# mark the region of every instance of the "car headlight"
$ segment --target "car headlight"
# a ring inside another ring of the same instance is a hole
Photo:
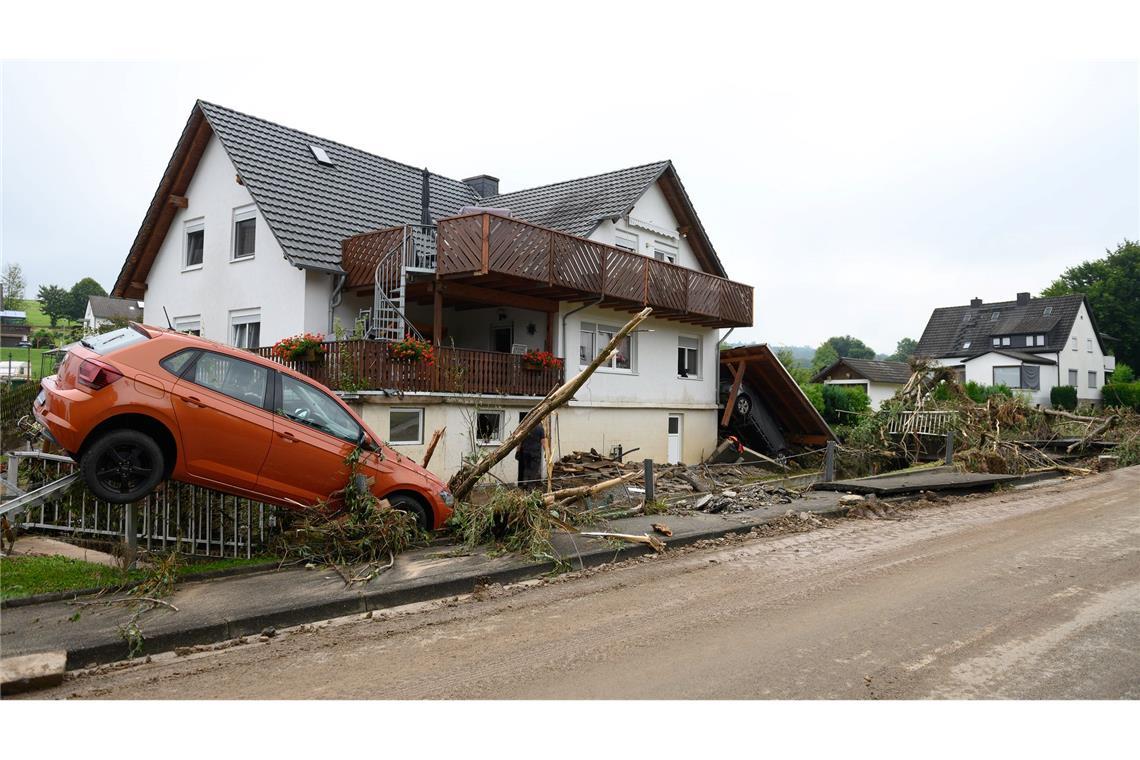
[[[450,491],[445,489],[439,492],[439,496],[446,506],[451,507],[454,505],[454,498]]]

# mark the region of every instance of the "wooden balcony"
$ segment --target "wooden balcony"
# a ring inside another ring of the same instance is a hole
[[[438,222],[436,279],[550,302],[602,300],[599,306],[635,312],[647,305],[654,308],[654,316],[711,327],[751,326],[753,318],[753,287],[510,218],[484,213],[442,219]],[[402,239],[402,227],[354,236],[343,242],[343,265],[348,275],[348,287],[371,288],[376,261]],[[435,288],[429,281],[409,285],[408,298],[429,304]]]
[[[388,344],[380,341],[347,340],[340,342],[326,342],[326,356],[318,362],[281,361],[272,355],[270,347],[257,348],[254,352],[265,358],[272,359],[308,376],[334,390],[348,391],[389,389],[404,392],[422,392],[526,396],[541,397],[563,382],[564,372],[560,369],[532,370],[524,367],[518,355],[441,346],[435,348],[436,358],[432,367],[421,362],[409,363],[393,361],[388,354]]]

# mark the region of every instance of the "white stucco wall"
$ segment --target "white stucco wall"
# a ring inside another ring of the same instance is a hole
[[[1082,304],[1065,347],[1059,354],[1060,384],[1068,385],[1068,370],[1073,369],[1077,370],[1077,393],[1079,401],[1098,402],[1102,400],[1102,388],[1105,378],[1105,360],[1084,304]],[[1088,371],[1097,371],[1097,386],[1094,390],[1088,387]],[[1091,353],[1088,349],[1091,340]]]
[[[965,363],[966,381],[988,386],[994,384],[993,371],[994,367],[1007,367],[1020,365],[1019,361],[1007,356],[991,352],[975,358]],[[1051,405],[1050,396],[1052,388],[1057,384],[1057,367],[1053,365],[1037,365],[1040,369],[1040,389],[1036,390],[1012,388],[1015,392],[1024,395],[1031,404],[1047,407]],[[942,366],[956,366],[964,364],[961,358],[938,360]],[[1035,356],[1055,360],[1057,355],[1050,353],[1034,353]]]
[[[229,315],[231,310],[259,308],[261,312],[261,345],[270,345],[279,339],[314,327],[323,332],[327,316],[327,297],[322,308],[326,315],[320,323],[311,321],[307,312],[312,310],[306,295],[306,273],[290,265],[264,219],[257,213],[254,258],[238,261],[231,261],[234,210],[254,202],[245,187],[237,183],[235,169],[215,135],[210,140],[187,191],[188,207],[177,211],[148,276],[143,319],[149,324],[165,326],[164,306],[171,319],[200,315],[203,337],[230,343]],[[187,271],[183,266],[186,223],[192,220],[202,220],[205,224],[203,265]]]
[[[627,216],[616,221],[604,220],[589,238],[610,245],[614,245],[616,232],[620,230],[637,236],[639,253],[654,258],[654,243],[659,242],[671,244],[678,249],[677,264],[691,269],[700,270],[700,265],[686,238],[682,237],[677,230],[678,224],[659,185],[655,183],[637,202]],[[650,223],[657,230],[649,230],[636,224],[638,220]]]

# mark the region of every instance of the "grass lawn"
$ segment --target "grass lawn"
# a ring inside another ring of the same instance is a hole
[[[142,580],[147,576],[145,570],[133,570],[126,574],[116,568],[62,557],[40,557],[16,556],[0,558],[0,598],[7,600],[41,594],[84,589],[118,586],[128,582]],[[265,564],[277,560],[269,555],[250,558],[219,558],[196,562],[185,562],[176,567],[178,576],[221,570],[251,565]]]
[[[39,380],[44,374],[51,375],[54,371],[54,367],[42,362],[41,358],[44,352],[51,349],[9,347],[0,348],[0,364],[5,364],[10,359],[14,362],[25,362],[29,360],[29,351],[31,360],[31,372],[33,380]]]

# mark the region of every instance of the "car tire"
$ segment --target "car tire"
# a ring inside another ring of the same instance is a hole
[[[425,531],[430,531],[429,516],[426,508],[419,500],[412,496],[405,494],[399,494],[387,497],[387,499],[392,508],[412,515],[415,519],[420,530]]]
[[[742,418],[747,418],[751,412],[752,406],[752,399],[745,393],[739,393],[735,401],[734,408],[734,413]]]
[[[111,431],[101,436],[90,445],[83,454],[81,462],[81,471],[88,487],[99,499],[118,504],[134,502],[151,493],[164,478],[165,464],[163,452],[155,440],[145,433],[136,430],[120,429]]]

